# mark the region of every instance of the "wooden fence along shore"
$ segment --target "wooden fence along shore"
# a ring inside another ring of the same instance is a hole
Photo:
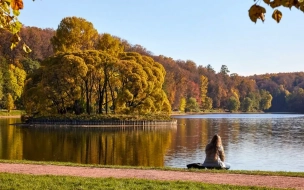
[[[166,121],[142,121],[122,120],[91,120],[87,121],[79,120],[57,119],[41,119],[37,120],[35,119],[31,119],[33,120],[28,120],[27,122],[22,124],[22,125],[29,126],[70,126],[91,127],[125,127],[142,126],[146,127],[153,126],[170,126],[174,127],[178,125],[176,120]]]

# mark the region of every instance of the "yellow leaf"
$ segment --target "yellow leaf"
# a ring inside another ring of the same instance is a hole
[[[30,53],[32,51],[24,42],[23,46],[23,50],[27,53]]]
[[[16,47],[21,39],[19,35],[17,33],[13,35],[11,39],[11,47],[9,48],[14,49]]]
[[[274,11],[272,15],[272,18],[278,22],[276,23],[279,23],[282,17],[282,13],[278,10],[277,9],[275,10]]]
[[[21,0],[11,0],[11,4],[10,4],[12,9],[14,10],[18,10],[23,9],[23,1]]]
[[[16,47],[17,47],[18,43],[19,42],[15,43],[11,43],[10,49],[12,50],[13,49]]]
[[[13,35],[11,39],[11,42],[13,43],[17,43],[22,39],[20,37],[17,33]]]

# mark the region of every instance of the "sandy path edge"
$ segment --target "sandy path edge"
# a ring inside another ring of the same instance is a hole
[[[279,188],[292,188],[304,190],[304,178],[296,177],[272,176],[247,175],[241,174],[222,174],[194,172],[167,171],[155,170],[126,169],[97,168],[91,167],[80,167],[64,166],[46,165],[24,164],[18,164],[0,163],[0,173],[14,173],[38,175],[58,175],[69,176],[92,177],[97,177],[104,178],[108,177],[121,178],[136,178],[141,179],[164,180],[170,180],[191,181],[208,183],[215,184],[226,184],[246,186],[276,187]]]

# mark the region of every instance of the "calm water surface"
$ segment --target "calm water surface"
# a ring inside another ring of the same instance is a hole
[[[101,128],[51,127],[46,128],[40,127],[31,128],[9,125],[13,123],[19,123],[20,119],[0,119],[0,159],[17,160],[52,161],[111,165],[119,165],[169,167],[185,168],[187,163],[198,162],[203,162],[205,157],[204,148],[215,133],[219,134],[222,138],[227,160],[231,165],[231,170],[259,170],[282,171],[304,171],[303,157],[304,153],[304,115],[296,114],[205,114],[199,115],[174,116],[178,122],[177,127],[150,127],[99,129]]]

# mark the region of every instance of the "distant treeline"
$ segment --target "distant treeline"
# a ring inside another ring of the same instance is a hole
[[[155,55],[140,45],[132,45],[126,40],[106,34],[97,34],[96,43],[89,50],[104,51],[108,51],[101,39],[104,40],[106,35],[108,41],[114,40],[119,41],[119,45],[120,51],[114,56],[120,60],[130,61],[136,59],[145,60],[145,64],[155,64],[160,63],[165,69],[165,76],[162,88],[165,93],[173,111],[187,111],[191,112],[211,110],[211,109],[231,111],[242,111],[246,112],[255,111],[288,112],[304,112],[304,72],[286,73],[277,73],[249,76],[240,76],[236,73],[230,73],[227,65],[224,65],[216,71],[210,64],[200,65],[190,60],[178,60],[162,55]],[[24,89],[29,80],[41,80],[39,72],[47,72],[41,67],[52,69],[50,64],[59,59],[57,54],[58,46],[56,52],[54,49],[55,43],[53,38],[56,34],[56,30],[50,29],[42,29],[35,27],[24,27],[20,35],[22,39],[33,51],[28,54],[23,51],[21,45],[11,51],[10,47],[11,43],[10,41],[11,35],[3,30],[0,31],[0,108],[8,108],[26,109],[24,92],[29,93],[28,89]],[[121,88],[109,87],[114,89],[109,94],[113,98],[117,95],[117,101],[126,101],[122,97],[118,97],[120,90],[123,91],[129,86],[123,86],[124,79],[120,79],[118,82]],[[115,109],[113,101],[106,109]],[[151,73],[151,83],[147,82],[153,86],[153,80],[157,81]],[[85,55],[81,54],[82,57],[94,55],[94,51]],[[89,104],[84,105],[84,109],[92,109]],[[150,67],[152,74],[157,66]],[[150,100],[157,101],[159,94]],[[123,69],[122,65],[117,65],[117,69]],[[134,70],[138,70],[137,65],[134,65]],[[126,64],[124,69],[127,70],[128,64]],[[106,104],[108,100],[100,102]],[[43,83],[34,83],[41,86]],[[131,52],[135,52],[139,54],[130,54]],[[60,54],[61,57],[67,54]],[[128,78],[128,82],[133,81]],[[132,93],[132,98],[136,95]],[[107,74],[113,73],[113,70]],[[100,92],[96,89],[96,93]],[[121,55],[124,56],[122,60]]]

